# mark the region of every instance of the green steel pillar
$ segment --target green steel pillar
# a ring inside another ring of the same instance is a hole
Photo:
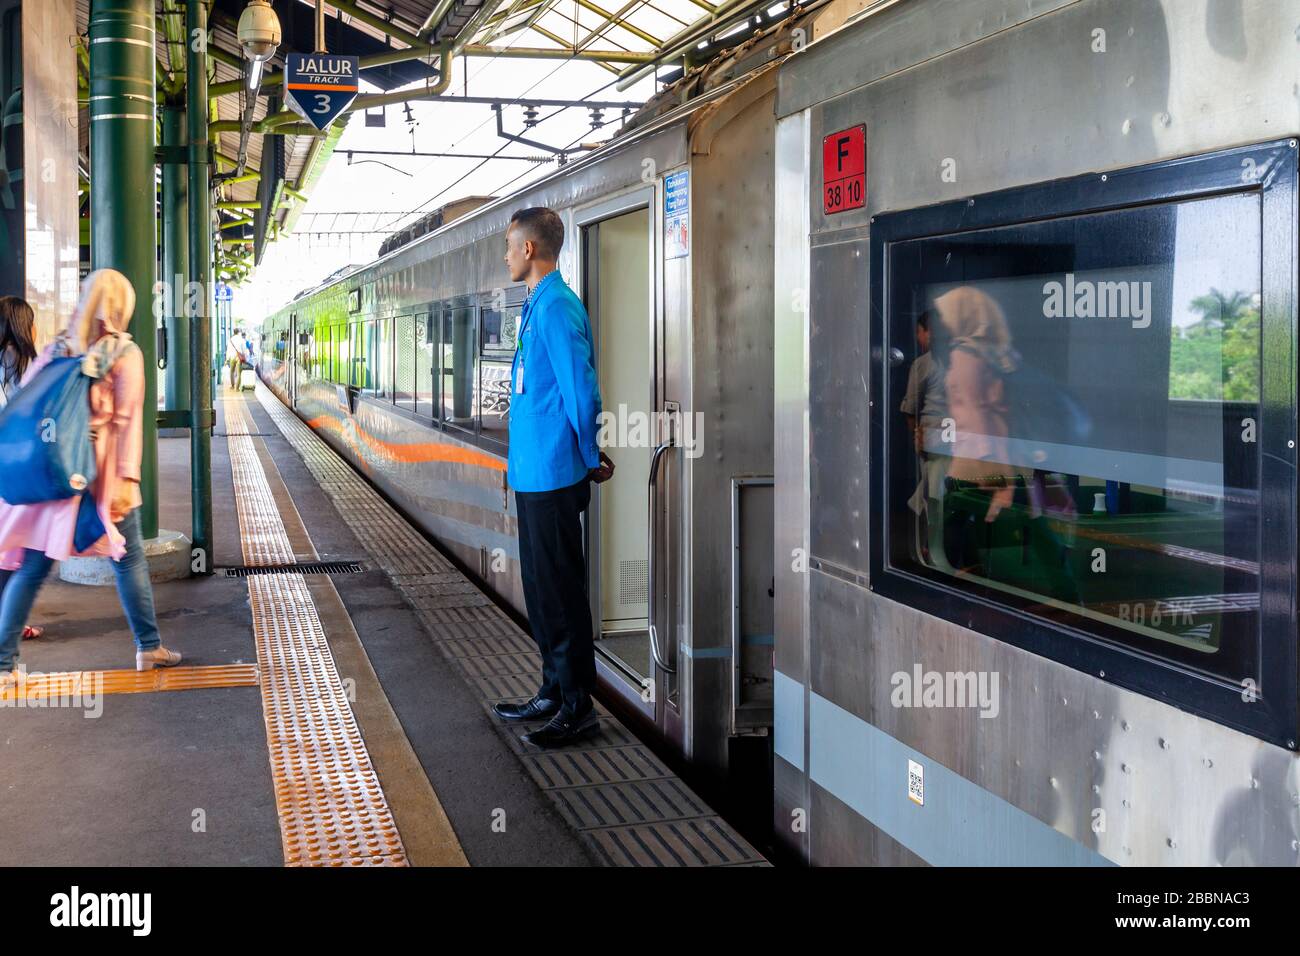
[[[136,306],[129,330],[144,356],[146,380],[140,516],[144,539],[158,536],[157,391],[155,325],[153,302],[157,255],[155,160],[155,54],[154,0],[91,0],[89,19],[90,81],[91,249],[92,268],[114,268],[129,278],[136,292]]]
[[[207,10],[202,0],[187,0],[186,17],[187,56],[187,113],[189,176],[188,190],[190,279],[201,291],[197,309],[190,322],[191,457],[192,543],[199,561],[194,566],[199,573],[212,574],[213,554],[212,548],[211,435],[213,423],[212,340],[210,319],[214,294],[212,283],[211,162],[208,127],[207,36]]]
[[[162,280],[166,284],[167,302],[164,312],[167,329],[167,362],[165,382],[165,408],[169,411],[187,411],[190,407],[190,376],[189,317],[185,308],[190,299],[187,293],[189,251],[187,220],[187,167],[184,161],[184,108],[170,102],[163,109],[162,129],[164,153],[162,171]]]

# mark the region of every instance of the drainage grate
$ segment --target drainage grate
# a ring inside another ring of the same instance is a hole
[[[359,562],[314,562],[310,563],[228,567],[224,570],[227,577],[246,577],[252,575],[278,574],[293,573],[306,575],[323,574],[348,574],[361,573],[364,569]]]

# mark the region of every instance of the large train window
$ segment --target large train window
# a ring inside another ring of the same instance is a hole
[[[880,374],[872,401],[876,459],[872,584],[878,591],[1289,745],[1296,740],[1295,529],[1295,148],[1288,142],[877,216],[872,237]]]

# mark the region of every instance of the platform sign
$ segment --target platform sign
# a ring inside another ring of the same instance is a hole
[[[664,213],[664,237],[665,259],[685,257],[689,252],[689,171],[683,170],[665,176]]]
[[[359,57],[315,53],[309,54],[291,53],[286,55],[286,85],[288,105],[322,132],[352,103],[358,92]]]
[[[866,194],[865,171],[865,125],[859,125],[827,135],[823,141],[823,185],[824,213],[828,215],[864,207]]]

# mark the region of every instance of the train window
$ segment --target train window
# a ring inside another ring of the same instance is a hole
[[[350,325],[350,339],[351,355],[349,384],[370,396],[381,397],[385,395],[383,383],[384,373],[383,369],[385,353],[380,343],[381,330],[385,323],[372,320],[364,320]]]
[[[346,325],[333,325],[331,329],[331,380],[338,384],[348,384],[351,371],[351,360],[352,350]]]
[[[390,339],[392,320],[388,318],[376,319],[373,324],[371,373],[373,381],[371,394],[375,397],[391,399],[392,361],[392,351]]]
[[[438,372],[438,331],[436,319],[436,309],[432,312],[420,314],[416,318],[417,366],[416,386],[417,392],[417,410],[419,414],[438,419],[438,397],[435,390],[435,385]]]
[[[363,390],[369,387],[368,355],[366,348],[366,323],[359,322],[348,325],[349,360],[344,377],[346,384]]]
[[[313,340],[313,335],[311,331],[299,332],[299,337],[296,342],[291,343],[298,358],[298,366],[301,371],[313,376],[315,375],[312,356],[314,351]]]
[[[1265,724],[1294,740],[1295,683],[1267,666],[1269,655],[1290,655],[1294,678],[1295,637],[1283,618],[1266,618],[1265,609],[1294,601],[1289,580],[1273,578],[1265,528],[1295,526],[1295,498],[1270,494],[1264,462],[1276,447],[1287,453],[1295,398],[1294,368],[1270,389],[1262,356],[1281,346],[1292,357],[1293,318],[1267,319],[1272,294],[1294,295],[1295,266],[1269,274],[1276,253],[1265,244],[1266,190],[1219,158],[1117,174],[1110,190],[1096,176],[1069,188],[1038,187],[976,200],[948,210],[955,228],[943,229],[944,207],[878,217],[873,236],[884,356],[892,355],[874,416],[882,453],[872,572],[876,588],[967,623],[974,603],[987,610],[987,633],[1016,636],[1023,644],[1167,694],[1168,684],[1130,670],[1140,657],[1187,684],[1190,706],[1204,705],[1234,724]],[[1277,168],[1286,154],[1294,181],[1295,153],[1266,149],[1249,159]],[[1238,709],[1243,690],[1270,695],[1271,708]],[[1097,209],[1074,205],[1090,187],[1098,195]],[[1278,706],[1290,712],[1289,730],[1277,730]],[[1294,569],[1294,551],[1281,566]]]
[[[416,392],[416,316],[406,315],[394,318],[395,361],[394,384],[394,394],[396,405],[415,412]]]
[[[450,302],[442,311],[441,362],[441,411],[443,423],[472,431],[475,426],[473,396],[477,370],[477,353],[475,331],[476,307],[470,302],[461,299]]]
[[[485,356],[480,366],[478,389],[476,399],[476,411],[479,419],[481,436],[504,447],[508,441],[511,392],[510,377],[512,362],[501,359]]]
[[[481,314],[482,353],[474,405],[481,435],[489,442],[503,447],[508,443],[509,411],[511,396],[510,375],[523,306],[524,290],[520,288],[500,290],[485,298]]]
[[[329,381],[332,377],[332,371],[331,358],[333,349],[332,340],[332,328],[324,325],[321,329],[321,336],[317,348],[317,359],[319,367],[319,378],[324,381]]]
[[[522,313],[523,293],[521,289],[511,290],[502,290],[485,298],[481,319],[482,350],[485,355],[505,353],[512,355],[516,348],[519,322]]]

